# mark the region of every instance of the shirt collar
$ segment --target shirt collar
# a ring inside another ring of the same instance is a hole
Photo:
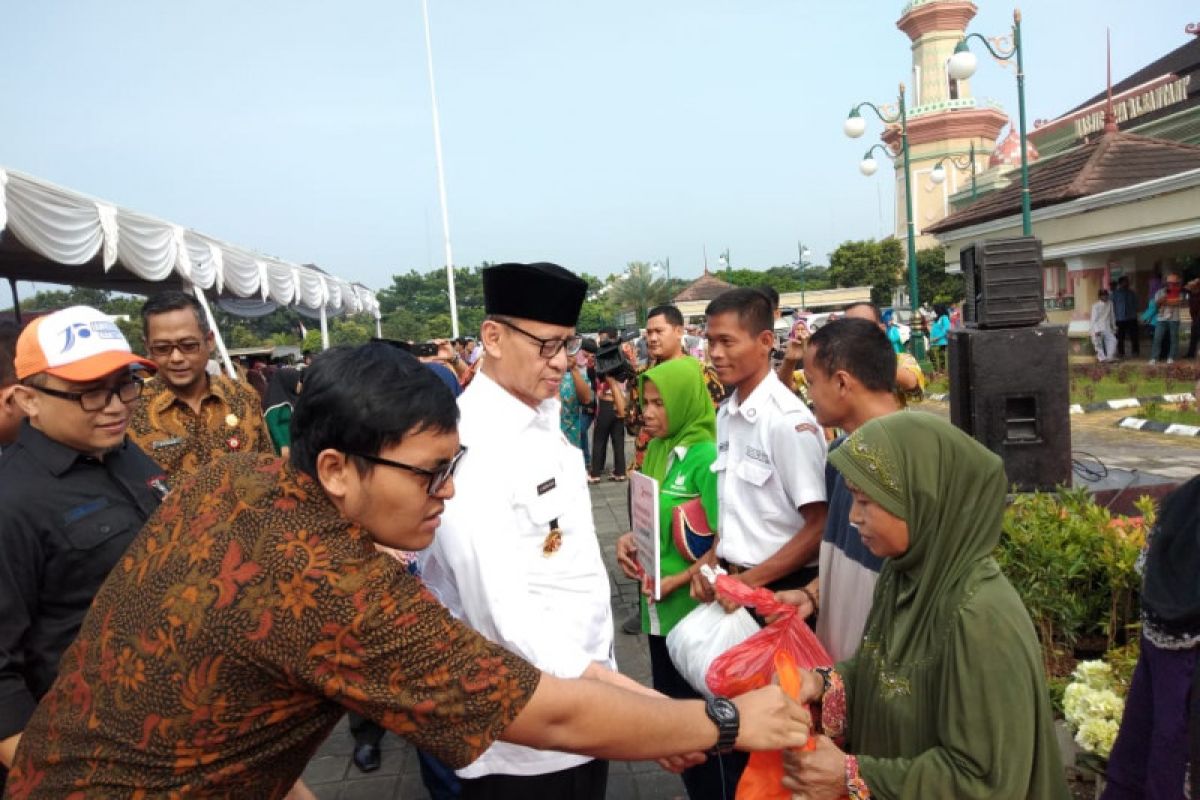
[[[160,378],[156,376],[153,380],[159,392],[147,402],[153,403],[154,410],[159,413],[165,412],[169,407],[177,402],[182,402],[168,384]],[[219,375],[207,375],[208,381],[207,391],[201,396],[201,405],[210,397],[215,397],[226,405],[229,405],[227,387],[224,382],[229,379]]]
[[[766,376],[745,399],[741,398],[736,389],[724,406],[730,415],[740,415],[751,423],[756,422],[771,399],[778,380],[774,372],[768,371]]]
[[[17,441],[22,448],[29,452],[32,457],[39,462],[56,477],[62,476],[79,460],[90,456],[52,439],[36,428],[27,419],[22,422]],[[114,453],[125,448],[127,440],[123,440],[120,446],[111,452]]]
[[[470,388],[479,395],[488,409],[494,430],[507,430],[520,431],[537,424],[559,430],[560,406],[557,397],[542,401],[536,409],[530,407],[498,384],[485,373],[481,371],[473,379]]]

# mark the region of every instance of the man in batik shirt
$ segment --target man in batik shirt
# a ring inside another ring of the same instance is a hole
[[[399,562],[375,548],[421,549],[431,544],[462,453],[456,430],[457,411],[447,388],[415,359],[384,342],[326,352],[305,372],[305,388],[297,405],[290,461],[243,452],[219,459],[171,494],[131,544],[100,590],[77,637],[62,657],[58,678],[31,718],[18,745],[8,790],[12,799],[237,797],[269,800],[286,796],[315,751],[347,709],[362,713],[456,767],[470,763],[498,737],[530,745],[632,760],[693,753],[722,740],[703,703],[647,698],[594,680],[557,680],[486,640],[453,618]],[[801,747],[807,739],[807,713],[776,690],[766,689],[737,699],[734,728],[739,749]]]
[[[207,366],[212,353],[214,337],[202,307],[193,296],[177,291],[167,291],[151,297],[142,307],[143,330],[148,356],[158,365],[158,376],[147,382],[141,403],[136,408],[128,431],[136,443],[166,470],[173,486],[212,461],[228,453],[241,452],[274,453],[273,445],[263,417],[261,399],[251,386],[220,375],[208,375]]]

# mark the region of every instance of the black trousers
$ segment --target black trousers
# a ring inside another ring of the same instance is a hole
[[[607,445],[611,439],[614,463],[614,475],[625,475],[626,468],[624,444],[625,430],[623,420],[617,415],[614,404],[610,401],[599,400],[593,432],[591,475],[599,478],[605,470]]]
[[[737,784],[748,761],[748,754],[735,751],[724,755],[712,755],[703,763],[685,770],[681,776],[690,800],[734,800]],[[653,688],[674,699],[703,699],[680,674],[670,658],[664,636],[648,635]]]
[[[533,800],[541,798],[560,800],[604,800],[607,788],[608,761],[597,759],[573,768],[543,775],[521,776],[496,774],[473,779],[460,779],[462,800]]]
[[[1193,315],[1190,331],[1189,344],[1185,358],[1195,358],[1197,354],[1198,339],[1200,339],[1200,315]]]
[[[1117,355],[1122,357],[1126,355],[1125,344],[1125,340],[1128,338],[1131,344],[1130,354],[1137,357],[1140,353],[1140,330],[1138,321],[1135,319],[1116,322],[1117,351]]]

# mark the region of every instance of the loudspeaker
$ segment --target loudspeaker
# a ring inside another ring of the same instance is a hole
[[[1071,482],[1071,437],[1069,415],[1068,341],[1066,325],[1002,329],[960,329],[951,331],[948,351],[951,422],[1003,458],[1007,479],[1021,491],[1049,491]]]
[[[1006,239],[995,239],[976,242],[960,251],[960,262],[965,284],[963,319],[967,327],[990,328],[1005,328],[1038,325],[1044,318],[1041,240],[1032,237],[1018,237]]]

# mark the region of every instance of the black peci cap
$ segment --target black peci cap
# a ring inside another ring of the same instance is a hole
[[[552,263],[540,262],[531,264],[507,263],[485,268],[482,272],[485,312],[490,315],[508,316],[569,327],[575,327],[587,290],[587,283],[569,270]]]

